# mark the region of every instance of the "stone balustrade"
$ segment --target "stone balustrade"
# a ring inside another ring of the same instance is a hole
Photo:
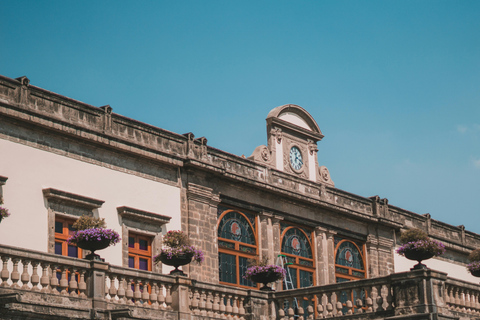
[[[347,282],[322,286],[277,292],[273,294],[274,299],[277,311],[277,319],[289,320],[294,318],[299,320],[338,317],[355,314],[368,313],[384,313],[393,310],[393,298],[390,277],[386,277]]]
[[[260,319],[298,320],[332,318],[341,319],[387,319],[406,320],[415,315],[416,320],[433,319],[476,319],[480,317],[480,289],[478,285],[450,278],[444,273],[431,270],[422,270],[393,274],[383,277],[290,290],[273,292],[245,289],[196,281],[185,277],[177,277],[111,265],[107,263],[60,256],[0,245],[0,320],[2,314],[25,315],[35,318],[47,318],[51,315],[75,319],[93,318],[98,319],[179,319],[183,320],[212,319],[245,320]]]

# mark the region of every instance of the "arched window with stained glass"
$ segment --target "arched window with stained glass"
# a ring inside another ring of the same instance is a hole
[[[281,250],[286,259],[289,264],[288,266],[294,288],[309,287],[314,285],[314,274],[315,268],[314,261],[314,257],[312,249],[312,231],[303,228],[282,223],[282,231],[281,235],[282,243]]]
[[[242,287],[255,288],[256,284],[243,278],[248,266],[248,260],[253,259],[258,255],[257,226],[256,216],[252,213],[224,207],[218,207],[218,229],[219,271],[220,283],[234,285]]]
[[[364,253],[364,246],[361,244],[354,241],[335,237],[335,264],[336,282],[342,282],[352,280],[364,279],[366,277]]]

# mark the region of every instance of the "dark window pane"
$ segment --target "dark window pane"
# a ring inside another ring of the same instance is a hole
[[[128,261],[129,266],[130,268],[134,268],[135,266],[135,264],[134,257],[129,256]]]
[[[142,250],[148,250],[148,241],[143,239],[139,239],[139,249]]]
[[[60,255],[62,255],[62,243],[60,242],[55,242],[55,254]]]
[[[139,269],[142,270],[147,270],[148,272],[148,261],[147,259],[139,258]]]
[[[78,255],[78,247],[72,245],[68,245],[68,256],[71,257],[76,257],[77,259]]]
[[[59,233],[62,234],[63,232],[63,223],[58,221],[55,221],[55,233]]]
[[[300,271],[300,286],[301,288],[314,286],[313,285],[313,273],[307,271],[301,270]]]
[[[251,281],[243,278],[247,270],[248,266],[248,259],[243,257],[239,257],[239,262],[240,280],[240,284],[246,286],[252,287],[256,287],[256,284],[255,284]]]
[[[135,241],[136,240],[132,237],[127,238],[129,239],[129,246],[130,248],[134,248]]]
[[[219,253],[219,265],[220,281],[230,283],[236,284],[237,283],[236,276],[236,261],[235,256],[223,253]]]

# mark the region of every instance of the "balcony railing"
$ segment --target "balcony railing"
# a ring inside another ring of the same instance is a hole
[[[121,318],[178,319],[237,319],[241,320],[258,319],[298,320],[327,318],[348,319],[410,319],[414,313],[416,319],[429,319],[433,313],[450,319],[463,318],[478,318],[480,314],[480,291],[477,285],[449,278],[446,274],[430,270],[423,270],[389,275],[385,277],[340,283],[285,291],[271,292],[244,289],[195,281],[185,277],[177,277],[115,266],[105,263],[66,257],[0,245],[1,270],[0,275],[0,320],[4,314],[45,317],[50,314],[72,318],[116,319]]]

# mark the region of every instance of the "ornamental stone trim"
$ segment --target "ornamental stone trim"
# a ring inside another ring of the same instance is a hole
[[[82,208],[91,210],[100,208],[103,205],[104,201],[67,192],[52,188],[47,188],[42,190],[44,197],[50,201],[53,201],[60,204],[73,205],[77,206]]]

